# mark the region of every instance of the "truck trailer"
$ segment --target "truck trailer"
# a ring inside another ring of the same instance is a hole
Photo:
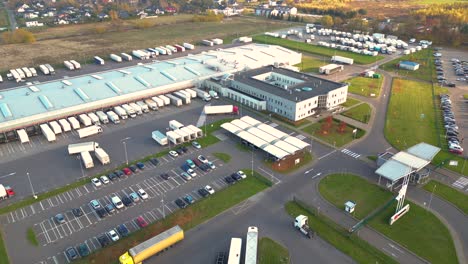
[[[192,98],[196,98],[197,96],[197,94],[194,90],[190,89],[186,89],[183,91],[185,91],[190,94]]]
[[[132,61],[133,57],[130,55],[126,53],[121,53],[121,55],[122,59],[128,61]]]
[[[62,133],[62,129],[60,125],[56,122],[58,121],[53,121],[49,122],[49,124],[53,131],[55,135]]]
[[[152,138],[158,143],[163,146],[168,144],[168,140],[166,136],[159,131],[157,130],[152,132]]]
[[[134,110],[137,115],[141,115],[143,114],[143,110],[138,104],[134,103],[129,103],[129,106],[134,109]]]
[[[183,43],[183,47],[187,48],[185,49],[194,50],[195,48],[195,46],[193,44],[187,43]]]
[[[50,73],[48,68],[44,65],[40,65],[39,68],[41,72],[45,75],[49,75]]]
[[[70,63],[72,63],[75,69],[75,70],[80,69],[81,69],[81,64],[75,60],[70,60]]]
[[[29,142],[29,137],[26,131],[24,130],[26,129],[20,129],[16,131],[21,143],[25,143]]]
[[[56,140],[56,138],[55,134],[47,124],[41,124],[40,127],[43,134],[49,142],[57,141]]]
[[[190,95],[186,95],[186,94],[180,91],[176,92],[175,91],[172,95],[181,99],[184,105],[185,104],[190,104],[191,102],[191,97]]]
[[[31,72],[30,71],[27,67],[23,67],[22,70],[25,74],[26,77],[29,78],[33,77]]]
[[[94,167],[93,159],[92,158],[89,152],[85,151],[80,153],[80,156],[83,164],[86,169]]]
[[[122,57],[119,56],[115,54],[110,54],[110,59],[116,62],[120,62],[118,63],[122,62]]]
[[[106,124],[109,122],[108,116],[102,111],[97,111],[96,114],[98,117],[101,123]]]
[[[110,158],[108,154],[101,148],[96,148],[95,151],[95,155],[99,161],[100,161],[102,165],[105,165],[110,163]]]
[[[91,126],[77,130],[79,138],[82,138],[98,134],[103,132],[102,127],[96,125],[92,125],[94,126]]]
[[[38,75],[36,69],[32,67],[29,68],[29,69],[33,77],[37,77]]]
[[[205,101],[209,101],[211,100],[211,96],[206,92],[200,89],[196,88],[192,89],[197,93],[197,96],[201,98]]]
[[[164,105],[169,105],[171,101],[170,100],[167,96],[163,95],[159,95],[158,98],[160,98],[162,101],[163,99]]]
[[[71,125],[74,130],[76,130],[80,128],[80,125],[78,121],[75,117],[71,116],[73,117],[70,117],[67,119]]]
[[[121,107],[124,109],[128,116],[132,117],[130,118],[135,118],[136,116],[135,108],[134,110],[132,107],[127,104],[123,104]]]
[[[100,120],[99,118],[95,113],[91,112],[87,114],[89,115],[88,116],[91,120],[94,125],[100,125]]]
[[[175,44],[174,46],[177,50],[179,52],[184,52],[185,51],[185,47],[181,46],[182,45]]]
[[[169,122],[169,127],[173,130],[182,129],[180,128],[184,127],[184,125],[176,120],[172,120],[170,121]]]
[[[2,200],[10,198],[14,196],[15,194],[14,190],[9,186],[5,186],[1,184],[0,185],[0,200]]]
[[[69,61],[64,61],[64,66],[69,70],[74,70],[75,68],[73,64]]]
[[[26,77],[25,73],[19,68],[17,69],[15,69],[21,79],[25,79]]]
[[[106,113],[110,121],[114,123],[114,124],[118,124],[120,123],[120,119],[118,115],[113,111],[109,111]],[[124,111],[123,108],[122,110]]]
[[[333,64],[329,64],[321,67],[319,67],[319,73],[327,75],[333,74],[334,73],[343,71],[344,67],[343,65]]]
[[[354,61],[353,59],[340,56],[332,56],[331,60],[332,62],[336,62],[346,64],[352,65]]]
[[[101,58],[97,56],[94,57],[94,62],[99,65],[104,65],[105,63],[105,61]]]
[[[238,106],[230,105],[222,105],[210,106],[206,105],[205,107],[204,105],[204,112],[206,115],[223,114],[233,114],[237,115],[239,114],[239,110]]]
[[[91,126],[92,124],[92,122],[90,118],[85,114],[80,114],[79,117],[79,119],[83,125],[87,127],[87,126]]]
[[[144,113],[148,113],[149,111],[149,107],[145,102],[141,101],[137,101],[136,104],[137,105],[140,107],[142,112]]]
[[[45,64],[45,65],[48,69],[48,70],[51,75],[55,75],[55,71],[53,67],[49,64]]]
[[[115,108],[114,106],[114,110],[117,115],[123,120],[124,120],[128,118],[128,115],[125,109],[120,106],[116,106]],[[110,115],[109,118],[111,118]],[[108,114],[109,116],[109,111]]]
[[[141,51],[139,50],[133,50],[132,53],[132,55],[141,60],[145,60],[147,59],[147,55]]]
[[[169,94],[166,94],[168,95],[164,95],[168,98],[169,98],[172,104],[178,107],[183,105],[182,99],[179,98],[173,95]]]
[[[65,119],[62,119],[58,120],[58,121],[61,126],[63,131],[66,132],[71,131],[71,126],[69,122]]]
[[[69,155],[78,154],[82,152],[89,152],[94,151],[99,148],[99,144],[96,142],[82,142],[84,143],[80,143],[72,144],[68,145],[68,151]]]
[[[208,40],[202,40],[202,44],[206,46],[213,46],[214,44],[212,41]]]
[[[120,264],[140,264],[145,260],[162,251],[176,244],[184,239],[184,233],[180,226],[177,225],[173,227],[131,248],[129,250],[119,257]]]
[[[158,104],[152,99],[145,99],[144,102],[147,106],[150,109],[155,111],[158,110]]]

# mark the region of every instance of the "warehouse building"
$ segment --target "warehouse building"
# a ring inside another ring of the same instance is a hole
[[[103,72],[24,86],[0,91],[0,143],[18,138],[16,130],[25,128],[28,135],[40,133],[39,125],[43,123],[93,111],[110,109],[114,106],[151,97],[157,95],[170,93],[180,90],[198,86],[203,80],[237,72],[279,63],[289,65],[298,64],[301,60],[301,54],[278,46],[253,44],[226,49],[217,49],[195,55],[189,54],[185,57],[162,61],[154,61],[144,64]]]
[[[288,119],[295,122],[305,118],[314,114],[317,109],[332,109],[345,102],[347,98],[348,85],[331,81],[321,78],[280,67],[266,66],[256,69],[239,72],[235,74],[225,75],[219,78],[215,78],[205,81],[206,88],[216,90],[222,95],[254,109],[259,110],[265,110]]]
[[[398,66],[400,69],[404,69],[408,70],[415,71],[419,69],[419,64],[415,62],[407,61],[400,61],[398,65]]]

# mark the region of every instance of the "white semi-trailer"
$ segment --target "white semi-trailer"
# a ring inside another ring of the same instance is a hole
[[[120,106],[116,106],[115,108],[114,106],[114,110],[117,115],[123,120],[127,119],[128,117],[128,115],[126,111]],[[110,119],[110,116],[109,117]]]
[[[347,64],[352,65],[354,61],[353,59],[340,56],[332,56],[331,61],[339,63]]]
[[[183,43],[183,47],[185,47],[187,49],[191,50],[195,49],[195,46],[189,43]]]
[[[163,95],[159,95],[158,98],[162,99],[164,103],[164,105],[168,105],[170,104],[170,100],[167,96]]]
[[[89,152],[85,151],[83,152],[80,153],[80,154],[82,162],[85,168],[90,168],[94,167],[93,159],[92,158]]]
[[[118,124],[120,123],[120,119],[118,115],[113,111],[109,111],[108,110],[107,115],[110,121],[114,123],[114,124]]]
[[[71,126],[69,122],[65,119],[62,119],[58,120],[58,121],[61,126],[63,131],[66,132],[71,131]]]
[[[122,57],[119,56],[115,54],[110,54],[110,57],[113,61],[121,63],[119,62],[122,62]]]
[[[169,94],[166,94],[168,95],[164,95],[168,98],[169,98],[172,104],[178,107],[183,105],[182,99],[179,98],[173,95]]]
[[[48,68],[44,65],[40,65],[39,68],[41,72],[45,75],[49,75],[50,73]]]
[[[87,127],[87,126],[91,126],[92,125],[92,121],[91,120],[86,114],[80,114],[79,117],[80,120],[83,125]]]
[[[128,116],[132,117],[130,118],[134,118],[136,117],[136,113],[134,109],[127,104],[123,104],[122,107],[126,112]]]
[[[89,115],[88,116],[91,120],[94,125],[100,125],[100,120],[99,118],[95,113],[91,112],[87,114]]]
[[[45,64],[45,65],[48,69],[50,74],[53,75],[55,74],[55,70],[54,69],[50,64]]]
[[[169,127],[173,130],[177,130],[182,128],[183,126],[184,128],[184,125],[176,120],[173,120],[169,121]]]
[[[68,145],[68,151],[69,155],[77,154],[83,152],[89,152],[94,151],[97,149],[99,149],[99,143],[95,142],[84,142],[82,143],[72,144]]]
[[[38,75],[36,69],[32,67],[30,67],[29,70],[31,73],[33,77],[39,76]]]
[[[97,158],[101,163],[103,165],[109,164],[110,162],[110,158],[108,154],[101,148],[97,148],[95,151],[95,154]]]
[[[22,70],[25,74],[26,77],[28,78],[33,77],[32,73],[30,71],[27,67],[23,67]]]
[[[29,137],[26,131],[24,130],[26,129],[20,129],[16,131],[21,143],[25,143],[29,142]]]
[[[136,104],[141,108],[142,112],[147,113],[149,112],[149,107],[145,102],[141,101],[137,101]]]
[[[165,105],[163,100],[160,98],[156,96],[151,98],[157,105],[159,109],[160,108],[164,106]]]
[[[81,69],[81,64],[78,62],[74,60],[70,60],[70,64],[71,62],[76,70],[78,69]]]
[[[135,103],[129,103],[129,106],[134,109],[136,114],[139,115],[141,115],[143,112],[142,108],[139,105]]]
[[[49,142],[57,141],[56,140],[56,138],[55,134],[47,124],[41,124],[40,127],[43,134]]]
[[[185,89],[184,91],[190,94],[192,98],[196,98],[197,96],[197,94],[194,90],[190,89]]]
[[[205,107],[204,105],[204,112],[206,115],[219,114],[238,114],[239,112],[239,110],[237,106],[231,105],[222,105],[210,106],[206,105]]]
[[[64,66],[69,70],[74,70],[75,68],[73,64],[69,61],[64,61]]]
[[[130,55],[126,53],[121,53],[121,55],[122,59],[128,61],[132,61],[133,57]]]
[[[185,92],[179,91],[178,92],[174,92],[173,95],[181,99],[184,104],[190,104],[191,102],[191,95],[189,94],[185,94]]]
[[[25,79],[26,77],[25,73],[19,68],[17,69],[16,70],[16,71],[19,75],[21,79]]]
[[[205,101],[209,101],[211,100],[211,96],[206,92],[197,88],[192,89],[197,93],[197,96],[201,98]]]
[[[212,41],[208,40],[202,40],[202,44],[206,46],[213,46],[214,44]]]
[[[73,117],[69,117],[68,120],[74,130],[76,130],[80,128],[80,125],[78,121],[75,117],[71,116]]]
[[[154,100],[150,99],[145,99],[144,102],[147,106],[149,108],[152,110],[158,110],[158,105]]]
[[[158,143],[163,146],[168,144],[168,140],[166,136],[167,135],[162,134],[161,132],[157,130],[152,132],[152,138]]]
[[[109,122],[108,116],[102,111],[97,111],[96,114],[98,116],[101,123],[106,124]]]
[[[103,131],[101,127],[96,125],[93,125],[91,126],[77,130],[79,138],[83,138],[98,134],[98,133],[102,133],[102,131]]]
[[[56,135],[62,133],[62,131],[61,126],[56,122],[58,121],[52,121],[50,122],[49,123],[49,124],[52,129],[52,130]]]

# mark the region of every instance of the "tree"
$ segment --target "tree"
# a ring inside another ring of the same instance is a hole
[[[366,9],[362,9],[362,8],[358,10],[359,15],[362,15],[363,16],[367,14],[367,10]]]
[[[332,27],[334,24],[333,19],[330,15],[326,15],[324,16],[320,19],[322,26],[327,27]]]
[[[4,43],[9,44],[28,43],[26,44],[33,43],[36,41],[36,40],[33,34],[30,32],[26,30],[22,29],[18,29],[12,32],[6,32],[2,33],[2,39]]]

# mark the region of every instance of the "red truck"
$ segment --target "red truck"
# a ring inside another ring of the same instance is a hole
[[[1,183],[0,185],[0,200],[6,199],[11,197],[15,195],[15,193],[13,189],[9,186],[3,186]]]

